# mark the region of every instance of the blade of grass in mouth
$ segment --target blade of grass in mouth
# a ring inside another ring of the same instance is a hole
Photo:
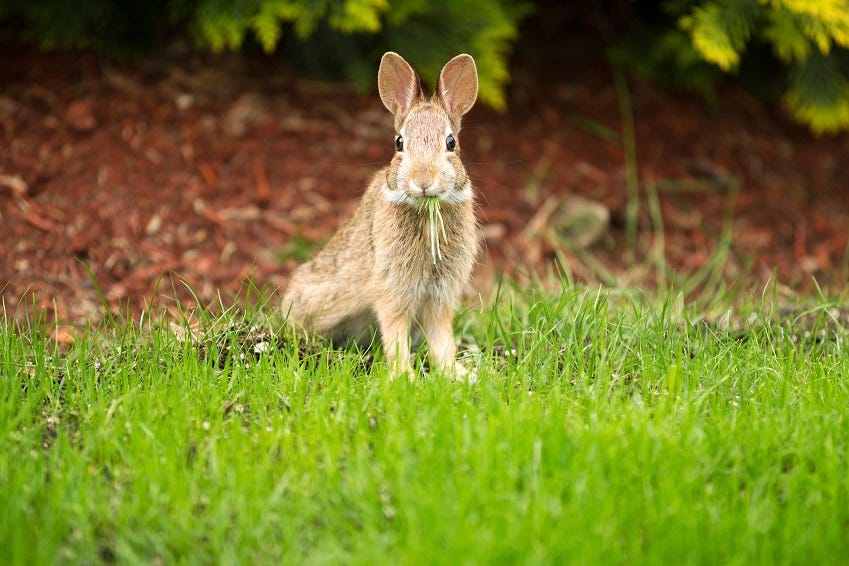
[[[434,265],[442,258],[440,243],[440,236],[443,241],[447,238],[443,219],[440,207],[440,199],[436,196],[429,196],[424,199],[423,205],[427,207],[428,216],[431,254]]]

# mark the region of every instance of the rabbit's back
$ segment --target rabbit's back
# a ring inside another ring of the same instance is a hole
[[[357,207],[354,216],[346,221],[314,258],[298,267],[292,275],[283,298],[284,313],[291,322],[300,327],[334,338],[342,338],[351,333],[359,333],[362,327],[371,323],[368,317],[372,295],[370,285],[374,268],[373,245],[371,240],[370,217],[374,202],[368,191]],[[351,320],[365,319],[349,331],[341,327],[351,326]]]

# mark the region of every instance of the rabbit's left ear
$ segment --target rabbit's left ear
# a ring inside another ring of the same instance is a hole
[[[478,89],[478,80],[476,66],[473,58],[467,54],[462,54],[455,57],[445,64],[440,74],[436,92],[444,104],[452,121],[459,123],[461,117],[471,109],[476,100]]]

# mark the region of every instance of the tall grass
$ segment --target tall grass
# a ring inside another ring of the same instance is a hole
[[[670,294],[656,298],[637,293],[567,288],[555,295],[504,289],[493,307],[468,311],[458,320],[468,364],[477,367],[478,382],[462,385],[436,375],[390,382],[381,359],[366,369],[361,353],[300,345],[287,335],[254,330],[234,309],[177,329],[161,320],[91,329],[65,352],[51,342],[46,324],[0,325],[0,542],[4,562],[26,564],[62,562],[317,563],[335,562],[468,563],[840,563],[849,553],[849,477],[847,465],[849,386],[845,319],[825,299],[788,315],[752,298],[734,330],[706,320]]]

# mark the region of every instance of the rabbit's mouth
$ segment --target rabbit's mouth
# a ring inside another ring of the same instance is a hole
[[[393,189],[387,182],[382,191],[385,199],[392,204],[408,206],[418,208],[424,204],[430,199],[436,199],[445,205],[457,205],[472,199],[472,193],[470,184],[468,183],[459,190],[453,189],[446,189],[439,185],[423,190],[420,188],[412,189],[410,185],[403,189],[399,186]]]
[[[445,192],[438,189],[423,191],[420,190],[416,191],[408,191],[407,194],[414,202],[418,203],[432,198],[436,198],[441,200],[444,196]]]
[[[409,180],[406,191],[409,196],[418,199],[434,197],[440,197],[445,192],[438,179],[434,179],[425,182]]]
[[[449,197],[448,192],[440,190],[424,194],[420,192],[412,194],[408,193],[407,195],[407,201],[412,207],[421,208],[425,206],[430,202],[436,202],[444,205],[447,204],[454,204]]]

